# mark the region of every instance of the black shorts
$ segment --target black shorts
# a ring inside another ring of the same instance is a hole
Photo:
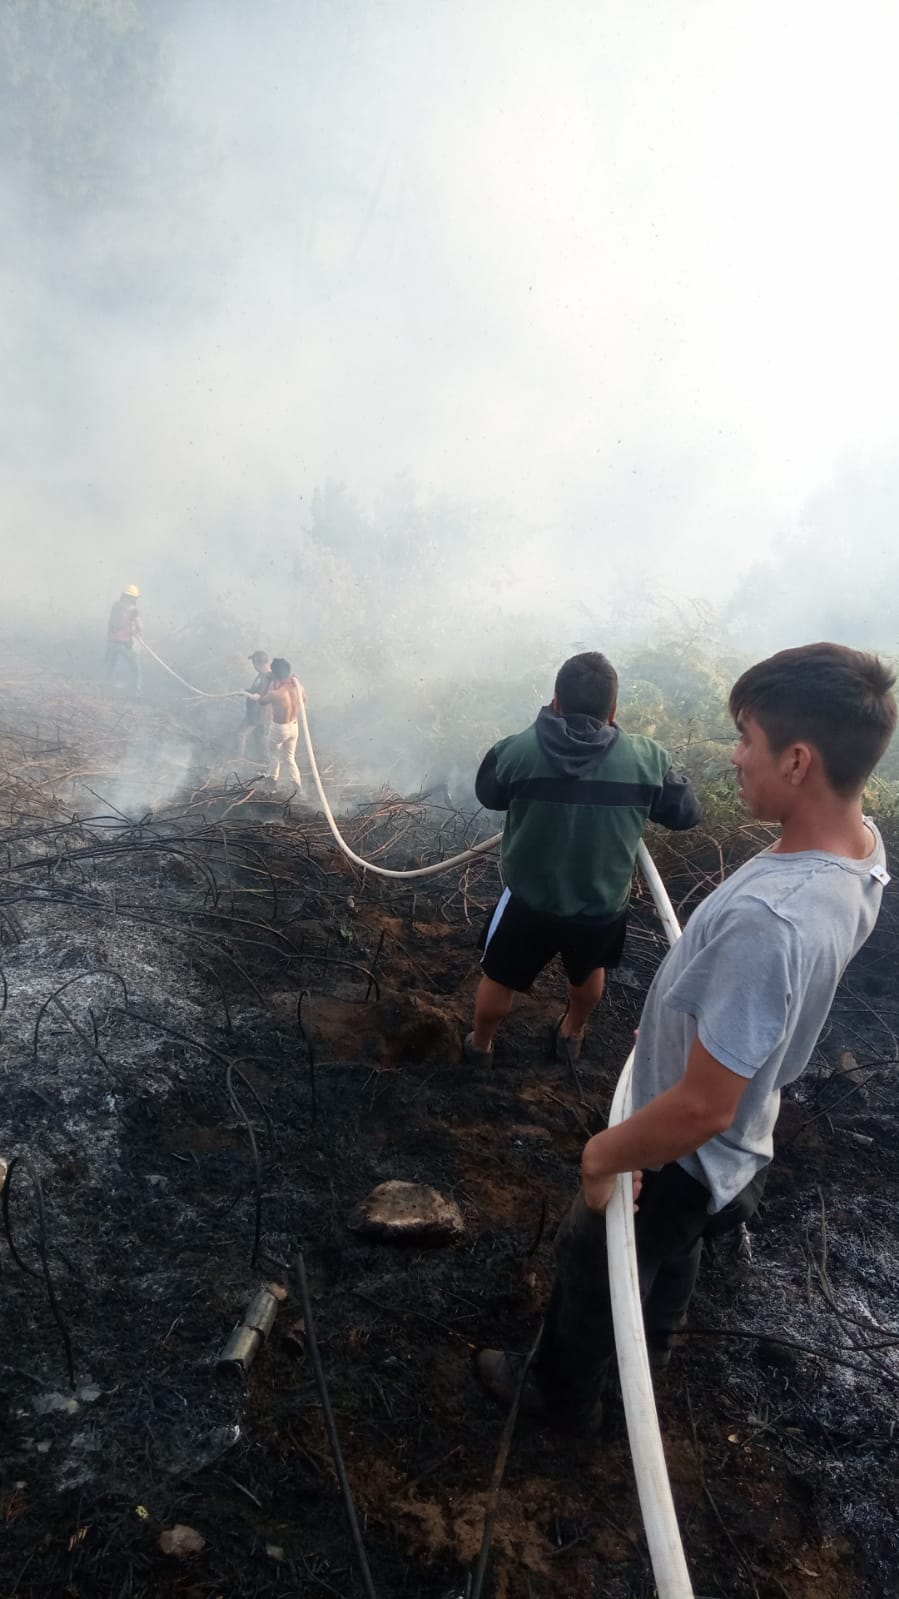
[[[586,925],[536,912],[506,890],[482,929],[479,943],[483,972],[497,983],[520,992],[529,991],[538,974],[558,953],[570,984],[579,988],[597,968],[617,967],[624,947],[627,925],[627,910],[609,924]]]

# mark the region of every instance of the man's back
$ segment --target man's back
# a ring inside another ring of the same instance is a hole
[[[298,678],[293,673],[283,686],[285,691],[288,714],[287,719],[289,723],[297,722],[299,718],[300,687]]]
[[[138,624],[137,607],[133,600],[123,596],[111,606],[108,627],[108,638],[110,642],[123,643],[132,643]]]
[[[298,720],[299,712],[299,690],[296,678],[291,677],[270,687],[263,698],[272,706],[274,724],[280,726],[288,725]]]
[[[477,798],[490,809],[508,809],[502,854],[503,874],[511,891],[533,910],[576,921],[602,923],[619,917],[628,902],[638,845],[649,819],[677,829],[694,827],[702,814],[688,782],[672,773],[667,752],[652,739],[627,734],[616,725],[582,715],[563,716],[546,706],[529,729],[500,742],[484,759],[476,781]]]

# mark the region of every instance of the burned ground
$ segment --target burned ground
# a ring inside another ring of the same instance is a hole
[[[232,775],[193,726],[171,710],[119,707],[60,684],[59,713],[37,725],[28,682],[4,684],[0,829],[1,1154],[13,1167],[2,1266],[0,1365],[5,1410],[0,1591],[13,1596],[356,1596],[363,1591],[345,1523],[292,1266],[302,1248],[332,1401],[378,1594],[433,1599],[462,1593],[477,1553],[501,1423],[472,1380],[471,1354],[483,1342],[528,1347],[550,1284],[552,1232],[574,1190],[584,1133],[601,1124],[662,944],[645,896],[638,895],[623,968],[611,988],[577,1077],[546,1055],[562,982],[550,972],[508,1026],[489,1079],[460,1067],[458,1039],[472,1002],[475,930],[497,887],[492,861],[415,887],[366,880],[337,853],[316,810],[276,800]],[[899,1333],[895,1219],[899,1168],[895,969],[899,922],[888,895],[878,933],[848,975],[810,1073],[782,1109],[776,1161],[747,1258],[721,1243],[704,1267],[687,1337],[659,1386],[660,1418],[695,1591],[704,1595],[850,1599],[899,1593],[895,1418]],[[620,1413],[615,1404],[598,1450],[519,1426],[506,1475],[485,1591],[503,1599],[580,1594],[645,1599],[653,1592]],[[467,1234],[450,1248],[402,1251],[356,1237],[346,1219],[370,1187],[393,1177],[432,1184],[461,1206]],[[361,853],[402,866],[450,853],[472,837],[473,823],[451,809],[383,797],[356,808],[347,832]],[[245,1385],[215,1373],[215,1359],[255,1289],[274,1279],[288,1292]],[[703,838],[659,859],[684,913],[753,842],[745,832],[720,849]],[[206,1548],[187,1559],[160,1552],[160,1532],[181,1522],[198,1530]],[[43,1200],[48,1267],[71,1358],[47,1297],[33,1171]]]

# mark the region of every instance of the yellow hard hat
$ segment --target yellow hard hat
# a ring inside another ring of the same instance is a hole
[[[128,596],[136,599],[140,597],[140,588],[132,583],[124,588],[123,593]]]

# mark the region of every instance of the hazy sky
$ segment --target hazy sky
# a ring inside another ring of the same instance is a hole
[[[251,578],[267,545],[285,548],[286,530],[327,478],[341,479],[365,503],[398,474],[410,474],[423,493],[479,505],[484,527],[496,526],[517,597],[563,605],[572,591],[608,591],[642,574],[659,589],[722,597],[742,570],[782,545],[839,474],[896,456],[899,250],[899,14],[893,0],[840,7],[783,1],[509,0],[186,0],[179,5],[100,0],[101,14],[141,17],[161,48],[147,101],[109,109],[109,146],[74,174],[88,196],[76,209],[42,194],[40,152],[47,112],[37,77],[30,152],[0,164],[4,479],[14,587],[84,599],[140,577],[161,546],[185,566],[215,567],[222,527],[230,530],[228,582]],[[61,91],[76,106],[97,97],[82,59],[63,54]],[[869,537],[896,548],[889,504]]]

